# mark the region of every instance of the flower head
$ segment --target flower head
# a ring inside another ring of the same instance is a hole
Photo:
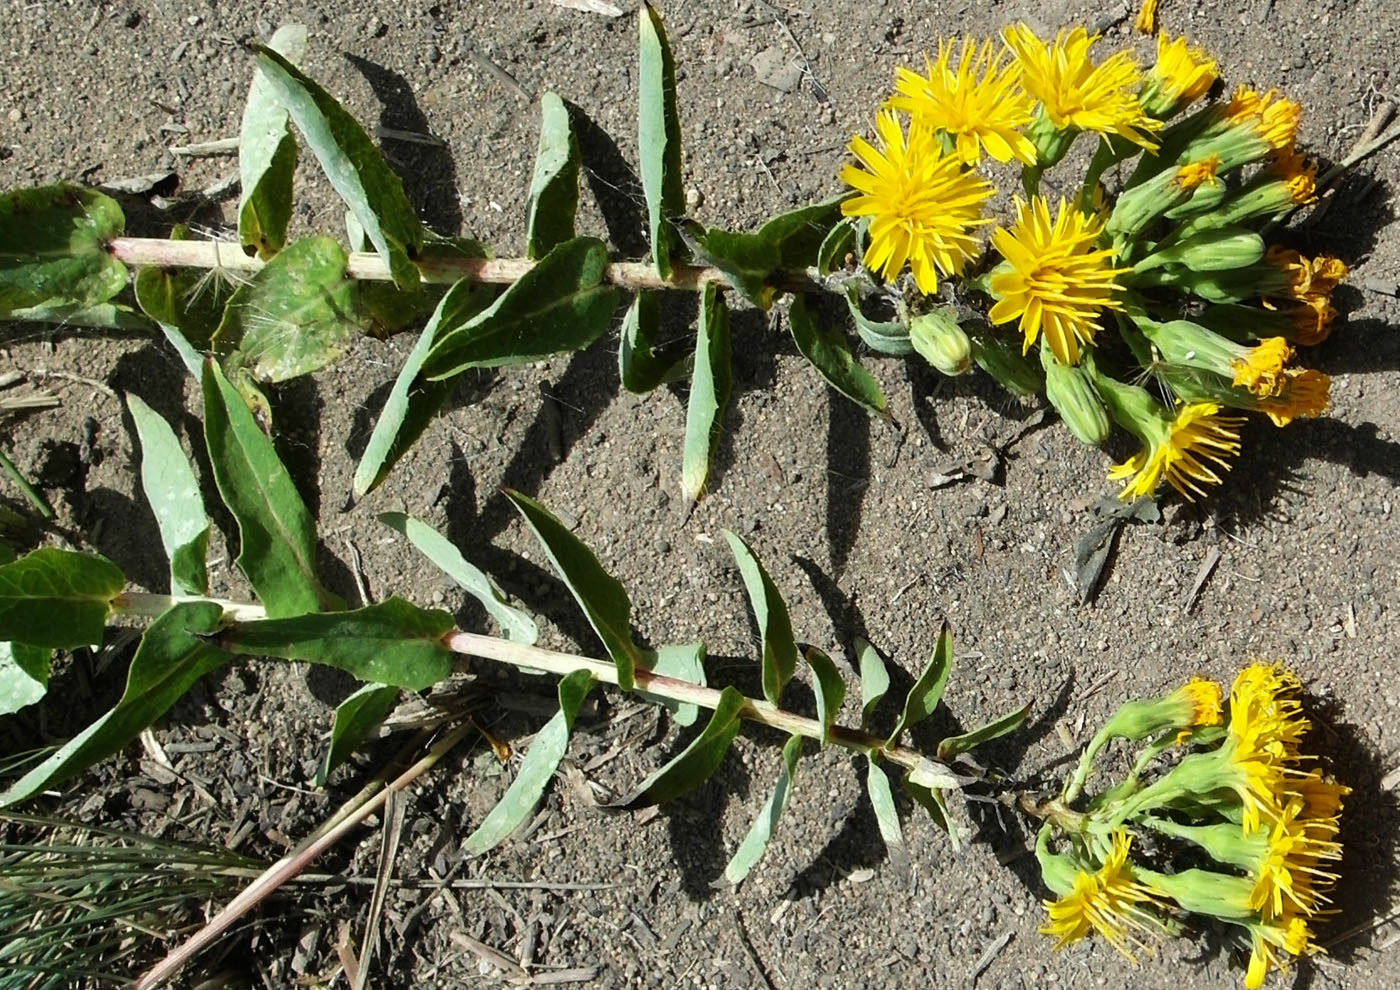
[[[1157,37],[1157,61],[1146,77],[1140,99],[1145,110],[1154,117],[1167,118],[1204,96],[1218,77],[1217,63],[1202,49],[1188,44],[1184,36],[1171,41],[1163,31]]]
[[[1085,937],[1092,931],[1100,934],[1128,959],[1133,960],[1132,946],[1144,946],[1136,932],[1151,932],[1156,918],[1150,907],[1162,904],[1159,892],[1136,879],[1128,859],[1131,837],[1122,829],[1113,832],[1111,849],[1099,868],[1093,872],[1079,871],[1074,877],[1072,890],[1055,900],[1044,902],[1050,919],[1039,931],[1056,939],[1056,948],[1062,948]]]
[[[1285,184],[1293,205],[1304,205],[1313,201],[1316,197],[1316,184],[1317,164],[1295,151],[1282,152],[1275,160],[1269,170],[1270,177]]]
[[[993,233],[993,244],[1005,260],[1005,265],[991,276],[990,288],[997,301],[988,314],[993,323],[1005,323],[1018,318],[1024,337],[1023,352],[1029,349],[1043,330],[1053,354],[1064,365],[1078,363],[1081,342],[1088,343],[1101,327],[1097,320],[1103,308],[1122,308],[1114,293],[1119,287],[1113,279],[1127,270],[1111,267],[1112,251],[1094,246],[1103,226],[1102,220],[1088,217],[1061,200],[1056,218],[1052,221],[1047,200],[1037,195],[1029,204],[1016,197],[1017,221],[1011,229],[999,228]]]
[[[995,192],[990,184],[963,168],[955,156],[944,155],[932,130],[913,124],[906,134],[894,112],[881,112],[876,121],[878,148],[859,136],[852,140],[850,148],[864,168],[849,163],[841,170],[841,178],[860,193],[841,205],[846,216],[870,216],[869,242],[863,264],[892,282],[908,261],[919,290],[929,295],[937,291],[938,273],[957,275],[978,251],[974,230],[989,221],[982,218],[982,203]]]
[[[1249,905],[1267,921],[1295,913],[1312,915],[1324,909],[1329,900],[1324,891],[1338,879],[1327,865],[1342,858],[1341,844],[1336,840],[1341,796],[1337,794],[1335,803],[1324,817],[1315,817],[1308,814],[1307,804],[1299,797],[1291,800],[1269,832],[1266,849],[1256,872]]]
[[[1222,480],[1216,470],[1227,471],[1231,467],[1228,458],[1239,453],[1238,427],[1244,423],[1243,417],[1222,416],[1220,406],[1212,402],[1193,402],[1181,406],[1173,417],[1161,421],[1155,431],[1149,427],[1144,431],[1147,447],[1123,463],[1112,467],[1108,473],[1109,480],[1127,481],[1119,497],[1125,500],[1153,495],[1164,481],[1189,501],[1205,495],[1207,485],[1219,484]]]
[[[1296,915],[1273,923],[1260,922],[1247,924],[1251,941],[1251,953],[1245,979],[1246,990],[1260,990],[1270,968],[1287,969],[1290,957],[1320,951],[1313,941],[1313,935],[1305,919]]]
[[[1290,779],[1297,773],[1296,765],[1302,758],[1298,744],[1311,723],[1301,714],[1301,704],[1296,696],[1302,688],[1296,676],[1277,665],[1255,665],[1241,670],[1231,689],[1227,738],[1219,751],[1238,775],[1234,787],[1242,802],[1242,828],[1246,835],[1260,829],[1261,820],[1275,821],[1283,814]]]
[[[887,102],[888,107],[908,113],[913,123],[950,136],[954,140],[957,157],[966,164],[978,164],[983,151],[999,162],[1019,161],[1032,166],[1037,158],[1034,145],[1020,130],[1030,123],[1033,101],[1021,87],[1019,70],[1014,62],[1003,64],[1005,51],[994,52],[990,39],[979,46],[972,38],[965,38],[953,68],[954,40],[941,40],[936,61],[926,61],[927,76],[903,67],[896,69],[896,95]]]
[[[1118,136],[1153,151],[1157,146],[1153,136],[1161,127],[1160,121],[1146,115],[1136,93],[1142,77],[1130,53],[1118,51],[1096,67],[1089,58],[1089,51],[1099,36],[1089,36],[1083,28],[1060,33],[1052,43],[1043,43],[1025,23],[1005,28],[1003,38],[1021,67],[1024,88],[1043,105],[1044,113],[1055,127]]]
[[[1292,150],[1301,116],[1301,106],[1273,90],[1262,93],[1242,86],[1237,89],[1223,111],[1227,125],[1252,130],[1276,152],[1288,152]]]

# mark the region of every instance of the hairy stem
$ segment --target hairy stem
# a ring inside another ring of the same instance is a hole
[[[600,682],[617,685],[617,671],[612,662],[549,650],[474,633],[454,632],[443,639],[444,644],[456,653],[493,660],[521,668],[565,675],[578,670],[588,670]],[[832,725],[828,739],[834,744],[869,755],[878,753],[882,759],[922,774],[935,773],[948,778],[955,776],[940,764],[912,748],[887,745],[887,740],[856,729]],[[639,669],[633,673],[637,690],[651,696],[712,710],[719,704],[722,692],[716,689]],[[794,735],[820,740],[824,734],[821,721],[778,708],[763,700],[748,698],[740,712],[741,718]],[[970,782],[971,778],[962,777],[947,782],[951,787]]]
[[[117,237],[107,243],[109,254],[128,265],[199,269],[253,274],[265,265],[259,257],[246,255],[239,244],[226,241],[177,241],[154,238]],[[463,278],[480,283],[511,284],[533,268],[535,262],[522,258],[453,258],[420,259],[417,264],[424,283],[451,284]],[[718,268],[675,264],[671,279],[663,279],[651,263],[617,261],[610,265],[605,277],[610,283],[626,289],[667,289],[697,291],[712,283],[726,289],[732,285]],[[378,253],[357,251],[348,255],[347,276],[358,280],[387,281],[392,279],[387,263]],[[800,272],[779,272],[779,285],[792,291],[812,291],[818,287]]]

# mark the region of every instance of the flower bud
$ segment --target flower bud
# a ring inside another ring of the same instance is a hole
[[[1158,698],[1130,701],[1119,707],[1102,731],[1103,736],[1122,738],[1137,741],[1172,730],[1182,731],[1196,727],[1220,724],[1221,718],[1221,688],[1215,682],[1193,677],[1189,682],[1171,693]]]
[[[1041,363],[1045,373],[1047,398],[1058,412],[1073,435],[1083,443],[1090,446],[1101,446],[1106,440],[1111,429],[1107,412],[1087,369],[1083,366],[1068,366],[1061,364],[1047,346],[1041,346]]]
[[[1264,257],[1265,246],[1262,237],[1255,232],[1236,227],[1224,228],[1202,231],[1154,252],[1135,266],[1134,272],[1143,272],[1169,264],[1179,266],[1193,273],[1240,269],[1254,264]]]
[[[910,324],[910,338],[915,350],[936,369],[949,376],[963,375],[972,366],[971,345],[967,335],[955,319],[951,308],[944,307],[914,318]]]

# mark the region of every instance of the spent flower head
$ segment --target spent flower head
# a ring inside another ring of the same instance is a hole
[[[964,38],[954,66],[955,39],[940,40],[937,60],[926,60],[926,76],[904,67],[896,69],[895,95],[885,105],[908,114],[913,123],[950,136],[958,159],[967,164],[979,164],[983,152],[1000,163],[1015,160],[1030,166],[1036,162],[1035,147],[1022,131],[1031,121],[1034,102],[1021,86],[1019,69],[1015,62],[1005,62],[1006,51],[994,49],[991,39],[978,44],[973,38]]]
[[[894,112],[886,111],[876,116],[877,147],[858,135],[849,146],[861,165],[848,164],[841,169],[841,178],[860,193],[841,204],[844,215],[871,217],[864,265],[892,282],[908,262],[919,290],[927,295],[937,292],[938,275],[958,275],[979,251],[975,230],[989,221],[982,217],[982,204],[995,192],[991,184],[963,167],[956,156],[945,154],[933,130],[915,123],[905,130]]]
[[[1164,31],[1157,36],[1157,56],[1155,64],[1145,77],[1140,97],[1143,108],[1151,116],[1160,119],[1169,118],[1205,95],[1218,78],[1218,65],[1203,49],[1190,45],[1184,36],[1172,39]]]

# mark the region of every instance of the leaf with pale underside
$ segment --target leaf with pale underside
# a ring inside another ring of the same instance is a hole
[[[259,69],[320,164],[332,186],[353,213],[387,265],[395,285],[408,290],[421,281],[414,262],[424,239],[424,230],[404,190],[402,181],[391,169],[360,124],[326,91],[279,53],[266,46],[254,45]]]
[[[674,262],[684,255],[684,247],[671,223],[684,213],[685,205],[682,177],[682,138],[677,101],[675,64],[660,17],[650,3],[644,3],[639,9],[639,107],[638,140],[641,179],[647,208],[653,257],[661,278],[670,278]]]
[[[683,446],[682,489],[688,502],[697,502],[703,495],[722,434],[724,414],[728,404],[733,384],[732,356],[728,309],[712,282],[702,292]]]
[[[787,805],[795,778],[797,762],[802,752],[803,736],[792,735],[782,750],[783,765],[779,779],[768,800],[725,868],[724,879],[731,885],[738,885],[746,878],[765,853],[772,839],[774,831]]]
[[[298,156],[298,147],[291,131],[287,110],[278,98],[275,89],[259,67],[254,73],[242,119],[239,138],[240,201],[238,225],[241,244],[265,259],[284,247],[292,213],[294,172]],[[307,44],[307,27],[301,24],[286,24],[279,27],[268,42],[268,48],[279,53],[292,65],[302,62]]]
[[[951,669],[953,654],[953,646],[950,632],[946,623],[942,627],[934,650],[920,675],[906,697],[902,715],[888,738],[889,745],[896,745],[901,735],[933,713],[942,697]]]
[[[529,614],[509,604],[504,594],[490,577],[466,559],[454,544],[426,523],[402,513],[390,512],[380,514],[379,520],[404,535],[429,560],[478,601],[499,625],[505,640],[533,645],[538,637],[538,627]]]
[[[727,529],[723,534],[730,547],[743,580],[761,637],[762,684],[765,697],[774,706],[779,705],[782,690],[796,670],[797,651],[789,613],[785,601],[761,562],[742,538]]]
[[[207,596],[209,588],[207,561],[210,525],[204,506],[197,477],[174,432],[167,422],[135,394],[127,394],[126,399],[140,441],[142,490],[154,515],[170,567],[172,594]]]
[[[481,855],[498,845],[528,819],[538,804],[566,752],[574,721],[578,711],[595,682],[591,672],[578,669],[565,676],[559,683],[558,692],[560,709],[536,735],[525,755],[515,778],[504,795],[463,843],[463,850],[470,855]]]
[[[541,131],[527,204],[527,256],[532,260],[542,257],[555,246],[575,237],[575,220],[579,198],[580,151],[565,102],[552,91],[541,95]]]

